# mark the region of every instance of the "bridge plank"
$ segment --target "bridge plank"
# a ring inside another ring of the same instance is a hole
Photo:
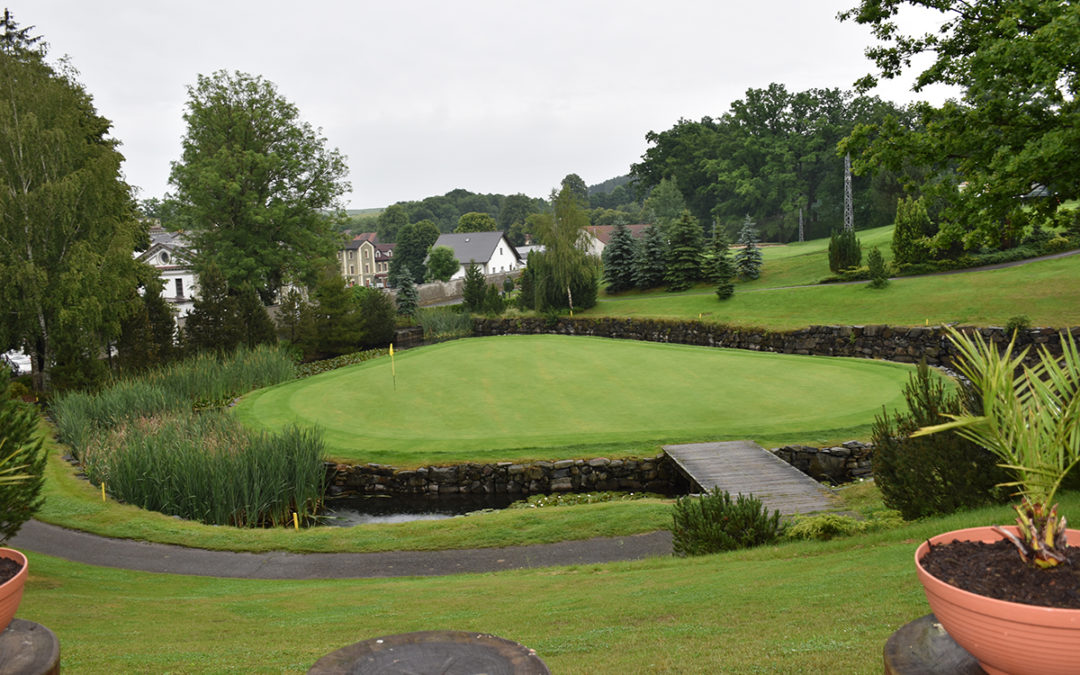
[[[838,505],[837,496],[824,486],[752,441],[729,441],[663,446],[664,452],[673,459],[702,492],[711,491],[715,486],[732,494],[752,494],[771,510],[776,509],[785,515],[826,510]]]

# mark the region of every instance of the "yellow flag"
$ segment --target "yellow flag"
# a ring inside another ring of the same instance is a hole
[[[389,353],[391,357],[394,355],[394,350],[392,342],[389,347]]]

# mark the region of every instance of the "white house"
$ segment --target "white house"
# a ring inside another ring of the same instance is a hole
[[[189,249],[186,238],[180,233],[170,232],[159,226],[152,226],[150,230],[151,245],[146,251],[136,254],[137,259],[156,268],[163,282],[162,296],[177,308],[177,318],[186,316],[193,307],[193,302],[198,293],[198,279],[188,260]]]
[[[598,257],[602,255],[603,251],[610,242],[611,237],[617,226],[588,226],[585,228],[586,232],[587,252]],[[626,225],[633,239],[641,239],[649,225],[645,224],[637,224],[633,225]]]
[[[498,273],[520,270],[524,265],[517,251],[506,239],[502,232],[451,233],[440,235],[431,248],[444,246],[453,250],[455,259],[459,260],[460,266],[450,280],[463,278],[468,267],[472,263],[478,264],[485,276]]]

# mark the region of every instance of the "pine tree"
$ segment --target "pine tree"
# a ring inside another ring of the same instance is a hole
[[[669,291],[675,292],[689,289],[701,276],[701,264],[702,232],[697,219],[692,216],[688,210],[683,210],[679,218],[671,224],[665,279]]]
[[[483,306],[483,312],[488,315],[493,316],[498,316],[502,314],[505,309],[505,303],[495,284],[489,284],[486,291]]]
[[[470,312],[477,312],[481,311],[486,293],[486,284],[484,276],[477,264],[471,263],[467,269],[463,284],[463,299],[466,310]]]
[[[883,257],[878,248],[875,247],[870,250],[867,257],[869,272],[871,279],[869,286],[874,289],[881,289],[886,287],[889,283],[887,268],[884,262]]]
[[[720,228],[715,228],[707,262],[706,275],[709,281],[716,284],[716,294],[721,301],[730,298],[734,292],[734,285],[733,280],[736,274],[735,267],[726,238]]]
[[[634,287],[634,264],[637,246],[629,230],[625,225],[620,223],[616,225],[610,241],[603,251],[604,277],[609,293],[618,293]]]
[[[185,348],[191,352],[216,351],[222,353],[227,353],[235,349],[242,339],[242,332],[237,322],[238,310],[236,298],[229,294],[226,280],[216,265],[210,264],[200,276],[199,293],[193,304],[193,310],[186,316],[184,328]]]
[[[763,262],[761,252],[757,245],[757,234],[755,224],[747,214],[740,230],[739,243],[742,247],[735,255],[735,267],[740,278],[751,280],[759,278]]]
[[[334,270],[329,268],[323,271],[314,290],[315,304],[313,308],[314,321],[313,352],[320,356],[334,356],[348,353],[357,349],[360,341],[360,318],[354,298],[354,291],[346,287],[344,279]]]
[[[412,317],[416,314],[419,303],[419,295],[410,270],[407,265],[403,265],[400,270],[398,281],[396,300],[397,310],[398,314]]]
[[[636,286],[640,289],[649,289],[657,287],[663,283],[666,269],[666,245],[661,228],[655,224],[647,228],[640,246],[638,247],[635,259],[633,279]]]
[[[255,288],[249,284],[245,284],[237,295],[237,320],[241,333],[241,342],[250,348],[263,344],[273,344],[277,342],[275,327]]]
[[[828,253],[830,270],[834,272],[840,272],[847,269],[860,267],[861,261],[861,246],[853,231],[849,230],[834,231],[831,234]]]

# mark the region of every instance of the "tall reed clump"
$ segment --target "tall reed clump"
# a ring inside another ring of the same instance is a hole
[[[249,431],[225,413],[215,411],[203,413],[185,412],[167,417],[135,420],[114,429],[84,451],[83,466],[89,480],[98,484],[104,483],[115,498],[154,511],[211,524],[251,527],[279,526],[291,523],[293,511],[305,520],[312,520],[321,504],[325,483],[322,439],[315,430],[289,427],[277,434]]]
[[[219,408],[245,392],[294,378],[297,366],[283,349],[261,347],[251,350],[241,349],[225,357],[202,355],[117,384],[100,392],[68,394],[54,402],[52,411],[61,441],[69,445],[93,484],[104,484],[108,492],[118,499],[151,510],[212,524],[252,527],[281,525],[290,522],[294,512],[305,521],[313,520],[321,504],[324,488],[323,444],[319,432],[291,427],[276,435],[247,430]]]
[[[433,307],[431,308],[422,308],[418,313],[417,319],[423,328],[425,339],[445,339],[469,336],[473,331],[472,317],[467,313],[460,312],[448,307]]]

